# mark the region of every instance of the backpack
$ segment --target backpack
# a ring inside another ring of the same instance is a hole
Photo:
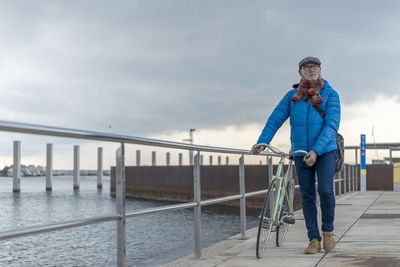
[[[343,136],[339,133],[337,133],[336,138],[336,142],[337,146],[335,164],[335,172],[339,172],[343,169],[344,163],[344,140]],[[303,96],[307,103],[310,105],[324,118],[325,114],[318,105],[314,104],[313,100],[312,102],[312,97],[308,95],[304,96]]]

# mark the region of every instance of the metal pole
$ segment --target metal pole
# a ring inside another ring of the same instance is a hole
[[[211,154],[209,157],[209,163],[211,167],[213,164],[213,157]]]
[[[344,195],[347,191],[347,167],[345,163],[343,170],[343,189],[344,189],[343,191]]]
[[[356,147],[355,152],[355,165],[359,164],[357,163],[358,161],[358,154],[357,153],[358,149]]]
[[[140,150],[136,150],[136,166],[140,166],[141,164],[141,151]]]
[[[339,182],[338,187],[339,195],[343,194],[342,193],[342,180],[341,182],[342,176],[342,171],[339,171],[338,176],[339,181],[338,184]]]
[[[201,166],[204,165],[203,158],[204,158],[203,155],[200,155],[200,164]]]
[[[20,192],[20,187],[21,167],[21,141],[14,141],[14,147],[13,161],[14,159],[13,166],[13,192]]]
[[[194,159],[194,168],[193,166],[194,173],[193,178],[194,176],[194,200],[197,204],[197,205],[194,209],[194,218],[195,250],[195,259],[199,259],[201,256],[201,207],[200,205],[201,197],[200,178],[201,180],[200,171],[200,160],[199,162],[200,151],[198,151],[195,156]]]
[[[353,191],[356,191],[356,181],[357,177],[356,176],[356,170],[357,166],[355,165],[356,166],[352,166],[353,176]]]
[[[126,195],[125,186],[125,156],[124,143],[121,143],[121,147],[116,151],[116,195],[117,213],[122,217],[117,222],[117,265],[120,267],[126,267],[126,229],[125,206],[125,193]]]
[[[226,165],[229,165],[229,156],[226,156]]]
[[[392,155],[392,147],[389,148],[390,158],[390,164],[393,164]]]
[[[348,184],[348,191],[351,192],[351,184],[352,176],[351,165],[348,165],[348,177],[349,175]]]
[[[79,163],[80,149],[79,145],[74,145],[74,161],[73,182],[73,189],[75,190],[79,190],[79,167],[80,169]]]
[[[240,193],[242,196],[240,199],[240,211],[241,231],[241,238],[244,239],[246,238],[246,207],[245,188],[245,174],[244,159],[244,155],[242,155],[239,160],[239,177]]]
[[[170,152],[166,152],[166,166],[170,166]]]
[[[51,191],[52,189],[52,182],[53,176],[52,178],[53,160],[53,144],[48,143],[46,151],[47,151],[46,156],[46,191]]]
[[[183,160],[183,154],[181,153],[179,153],[179,160],[178,160],[179,162],[179,166],[182,166]]]
[[[152,166],[156,166],[156,151],[152,151]]]
[[[103,149],[102,147],[98,147],[98,156],[97,173],[97,187],[98,189],[102,188],[103,169]]]
[[[221,156],[218,156],[218,165],[221,165]]]

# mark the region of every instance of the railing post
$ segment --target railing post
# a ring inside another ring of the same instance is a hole
[[[126,267],[126,229],[125,206],[125,193],[126,195],[125,186],[125,156],[124,143],[121,143],[121,147],[117,149],[116,154],[116,195],[117,213],[122,217],[117,222],[117,265],[120,267]]]
[[[201,256],[201,246],[202,248],[201,241],[201,204],[200,206],[201,197],[200,178],[201,180],[200,171],[200,151],[198,151],[195,156],[194,159],[194,164],[193,168],[194,172],[193,178],[194,176],[194,200],[197,204],[197,205],[194,209],[194,219],[195,251],[195,259],[199,259]]]
[[[141,164],[141,151],[140,150],[136,150],[136,166],[140,166]]]
[[[343,191],[345,195],[347,191],[347,167],[345,163],[343,170],[343,186],[344,190]]]
[[[352,178],[351,165],[348,165],[348,177],[349,175],[348,184],[348,191],[351,192],[351,180]]]
[[[103,149],[102,147],[98,147],[98,156],[97,173],[97,188],[100,189],[102,188],[103,169]]]
[[[170,152],[166,152],[166,166],[170,166]]]
[[[211,154],[209,157],[209,163],[211,167],[213,164],[213,157]]]
[[[183,160],[183,154],[181,153],[179,153],[179,160],[178,160],[179,162],[179,166],[182,166]]]
[[[204,165],[204,161],[203,160],[204,156],[202,155],[200,155],[200,165],[203,166]]]
[[[14,141],[14,145],[13,164],[13,192],[20,192],[20,187],[21,167],[21,141]]]
[[[218,165],[221,165],[221,156],[218,156]]]
[[[338,186],[339,195],[343,194],[342,193],[342,180],[341,182],[342,176],[342,171],[339,171],[338,174],[339,183],[338,181],[339,185]]]
[[[354,166],[352,166],[353,178],[353,191],[356,191],[356,177],[357,179],[356,174],[356,165]]]
[[[79,145],[74,145],[74,163],[73,180],[73,189],[75,190],[79,190],[79,170],[80,166],[79,165],[80,149]]]
[[[245,188],[245,174],[244,159],[244,155],[242,155],[239,160],[239,177],[240,193],[242,196],[240,199],[240,211],[241,231],[241,238],[244,239],[246,238],[246,207]]]
[[[152,151],[152,166],[156,166],[156,151]]]
[[[226,165],[229,165],[229,156],[226,156]]]
[[[52,189],[52,183],[53,175],[52,177],[53,161],[53,144],[48,143],[47,145],[46,154],[46,191],[51,191]]]

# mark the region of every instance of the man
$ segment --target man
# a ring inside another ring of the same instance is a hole
[[[323,247],[326,251],[332,251],[335,246],[333,221],[334,221],[335,200],[333,188],[334,184],[336,146],[336,136],[340,121],[340,103],[338,94],[321,75],[321,63],[319,59],[314,57],[307,57],[299,62],[299,73],[301,77],[300,83],[293,86],[294,88],[287,93],[276,107],[270,116],[257,142],[251,149],[254,154],[260,153],[265,147],[257,144],[264,143],[269,144],[277,131],[290,115],[291,135],[291,151],[304,150],[309,151],[307,155],[294,157],[296,171],[302,196],[303,210],[310,245],[305,249],[305,254],[314,254],[321,250],[321,238],[318,225],[316,201],[315,174],[318,178],[318,193],[320,197],[320,205],[322,217]],[[311,98],[314,105],[318,105],[325,114],[324,119],[315,108],[305,101]]]

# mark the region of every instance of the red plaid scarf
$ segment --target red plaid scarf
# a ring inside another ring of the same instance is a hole
[[[294,86],[295,89],[297,87],[298,92],[297,90],[296,94],[292,97],[292,101],[299,102],[301,98],[305,95],[311,95],[313,100],[314,104],[319,104],[323,102],[323,100],[320,94],[319,95],[319,90],[323,87],[324,81],[320,75],[317,80],[313,81],[309,81],[305,79],[302,78],[299,84]]]

